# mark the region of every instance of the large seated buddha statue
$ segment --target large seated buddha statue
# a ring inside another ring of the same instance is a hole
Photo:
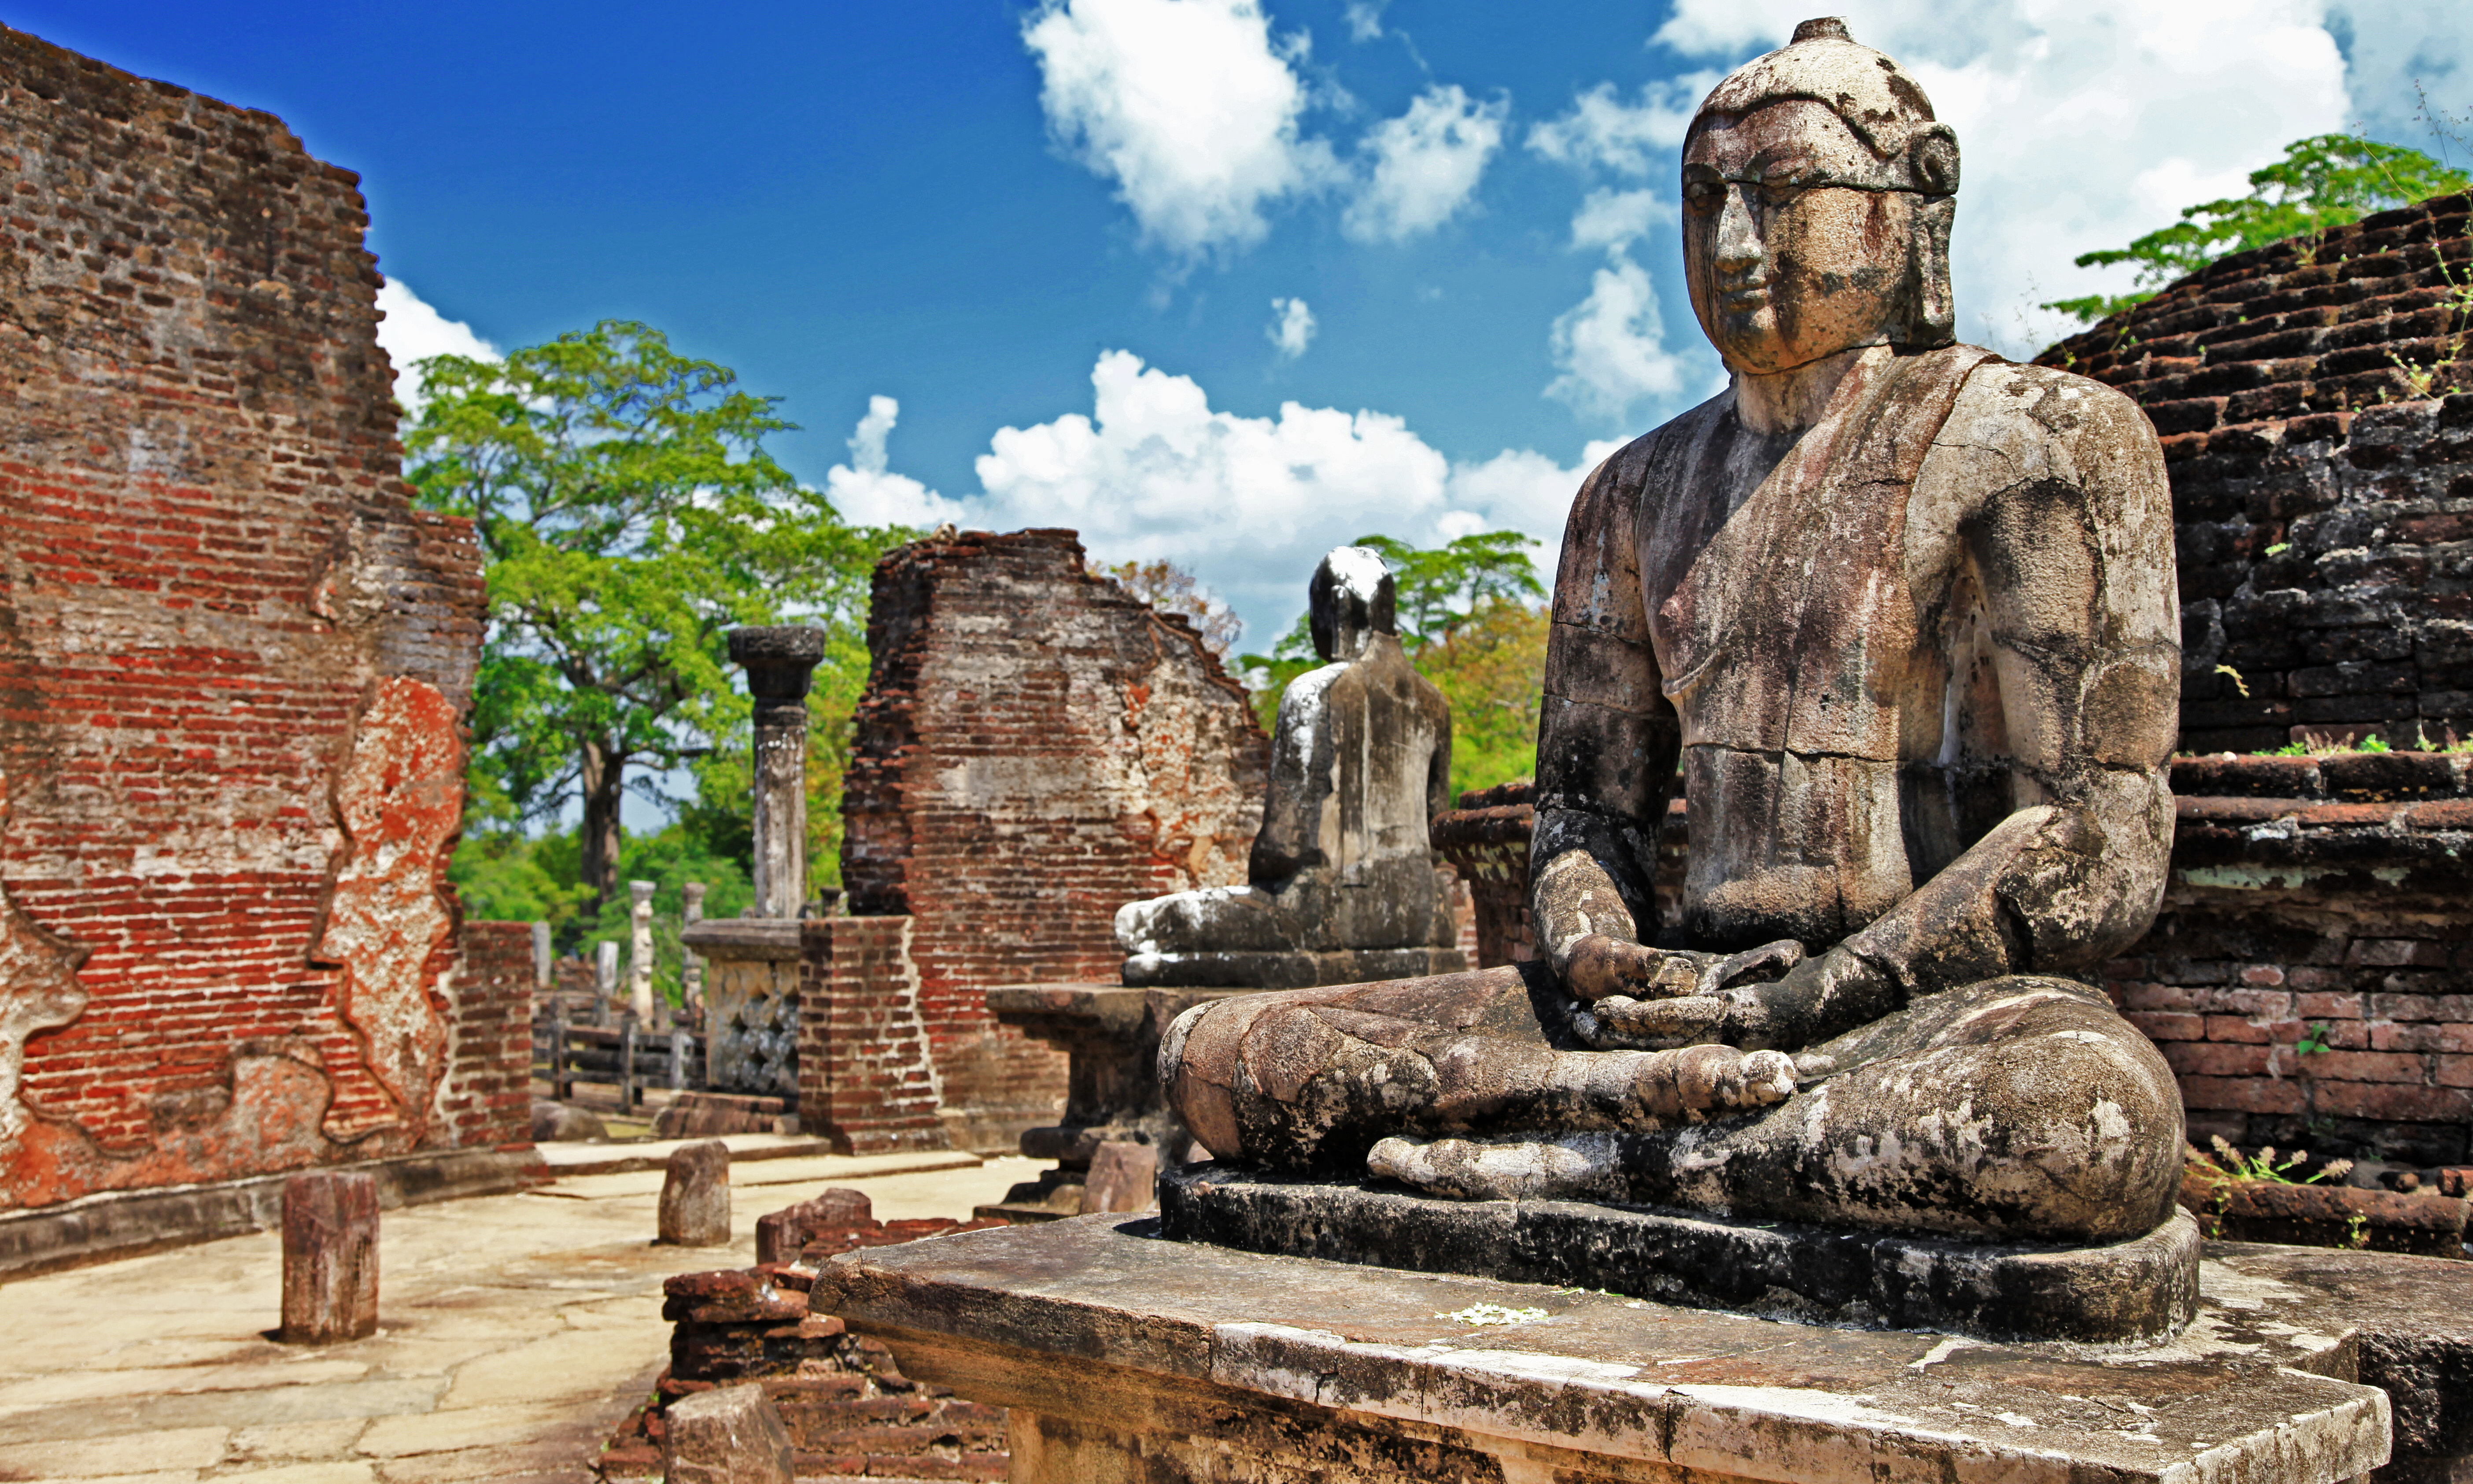
[[[1544,968],[1297,990],[1197,1006],[1163,1041],[1161,1071],[1179,1115],[1221,1161],[1261,1171],[1390,1179],[1435,1197],[1568,1197],[1974,1240],[2118,1241],[2158,1229],[2173,1209],[2184,1132],[2175,1082],[2156,1051],[2081,977],[2140,937],[2159,908],[2173,821],[2164,769],[2175,735],[2179,666],[2171,510],[2157,438],[2133,403],[2096,382],[1955,342],[1949,262],[1959,147],[1909,75],[1827,20],[1722,81],[1692,122],[1680,162],[1683,256],[1694,314],[1731,373],[1727,390],[1627,445],[1588,475],[1570,512],[1554,590],[1540,741],[1530,904]],[[1678,922],[1657,923],[1650,886],[1656,826],[1678,785],[1689,802],[1690,860]]]

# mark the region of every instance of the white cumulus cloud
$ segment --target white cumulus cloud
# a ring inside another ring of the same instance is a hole
[[[1305,299],[1298,298],[1276,298],[1271,301],[1276,315],[1265,334],[1283,356],[1291,359],[1302,356],[1317,331],[1318,323]]]
[[[1437,228],[1469,203],[1488,162],[1501,146],[1508,100],[1479,103],[1454,84],[1430,87],[1412,101],[1406,113],[1375,126],[1361,144],[1367,167],[1342,218],[1342,232],[1357,241],[1401,241]]]
[[[1622,191],[1597,189],[1589,192],[1572,223],[1572,246],[1576,250],[1621,250],[1646,234],[1652,225],[1673,220],[1676,214],[1669,191],[1653,187]]]
[[[825,493],[844,519],[855,524],[932,526],[950,521],[958,523],[971,515],[965,506],[928,490],[921,481],[888,470],[887,441],[900,417],[898,400],[879,394],[871,397],[869,407],[849,443],[852,462],[833,467],[828,471]]]
[[[1382,35],[1381,14],[1389,0],[1348,0],[1344,10],[1344,19],[1349,28],[1352,40],[1362,43],[1380,38]]]
[[[1525,143],[1532,152],[1559,163],[1605,169],[1632,176],[1646,176],[1664,156],[1679,148],[1699,100],[1723,75],[1713,70],[1644,84],[1637,104],[1622,103],[1612,84],[1604,82],[1577,95],[1570,110],[1531,127]]]
[[[449,320],[415,294],[401,279],[389,278],[379,286],[375,302],[384,315],[377,327],[376,338],[392,363],[396,395],[409,419],[418,417],[423,401],[420,375],[414,363],[429,356],[450,353],[492,362],[502,357],[495,347],[473,331],[468,323]]]
[[[1300,134],[1299,121],[1310,98],[1291,62],[1305,52],[1305,37],[1273,38],[1263,11],[1252,0],[1046,0],[1023,24],[1023,40],[1043,70],[1043,107],[1054,138],[1071,157],[1115,184],[1146,239],[1185,258],[1258,243],[1268,231],[1267,211],[1287,198],[1319,190],[1340,173],[1326,142]]]
[[[2071,260],[2081,251],[2115,247],[2173,221],[2182,205],[2246,190],[2246,173],[2278,158],[2290,140],[2344,128],[2349,110],[2345,70],[2322,0],[1994,0],[1957,9],[1933,0],[1858,0],[1842,12],[1856,39],[1897,58],[1917,79],[1960,140],[1963,168],[1953,256],[1961,336],[2025,354],[2077,326],[2033,302],[2127,287],[2128,270],[2080,270]],[[1682,0],[1654,39],[1688,55],[1725,60],[1784,41],[1810,8],[1806,0]],[[2390,6],[2357,9],[2355,25],[2378,31],[2364,55],[2413,54],[2377,38],[2444,29],[2430,8]]]
[[[1625,424],[1642,402],[1673,395],[1682,387],[1683,358],[1666,346],[1660,304],[1647,274],[1619,249],[1594,275],[1589,297],[1555,320],[1550,334],[1551,354],[1560,373],[1548,387],[1547,395],[1566,402],[1586,418],[1607,424]]]

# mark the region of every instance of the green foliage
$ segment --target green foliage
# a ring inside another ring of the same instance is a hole
[[[2136,263],[2138,291],[2124,295],[2095,295],[2041,304],[2091,323],[2145,301],[2164,286],[2201,270],[2222,256],[2351,223],[2374,212],[2409,204],[2441,193],[2473,188],[2473,178],[2414,150],[2340,132],[2301,139],[2288,146],[2285,159],[2252,173],[2247,196],[2204,203],[2182,209],[2180,222],[2136,239],[2125,249],[2090,251],[2074,259],[2080,268]]]
[[[581,856],[578,831],[572,828],[530,836],[512,830],[467,836],[448,870],[468,919],[495,921],[548,921],[558,951],[590,957],[590,944],[605,940],[620,944],[622,966],[631,941],[630,898],[623,889],[595,908],[588,892],[573,883]],[[655,881],[656,990],[679,1003],[683,985],[679,934],[683,922],[686,882],[706,883],[705,916],[734,917],[755,901],[747,861],[741,855],[717,853],[690,822],[683,821],[626,837],[618,863],[620,881]]]
[[[1508,531],[1473,534],[1437,548],[1420,549],[1378,533],[1356,541],[1381,554],[1394,576],[1401,638],[1411,662],[1446,695],[1453,712],[1453,787],[1456,793],[1533,775],[1548,623],[1537,603],[1547,595],[1528,554],[1533,539]],[[1240,659],[1263,729],[1273,728],[1279,699],[1291,680],[1322,664],[1312,646],[1309,614],[1302,614],[1268,654],[1248,654]]]
[[[1234,610],[1185,568],[1164,559],[1146,562],[1128,562],[1100,568],[1100,572],[1161,612],[1179,614],[1190,620],[1208,649],[1225,660],[1243,627]]]
[[[2245,1156],[2220,1136],[2211,1139],[2216,1164],[2234,1179],[2290,1185],[2315,1184],[2325,1179],[2340,1179],[2353,1168],[2352,1161],[2345,1160],[2333,1161],[2298,1182],[2292,1178],[2291,1171],[2305,1165],[2310,1158],[2309,1151],[2294,1151],[2289,1159],[2278,1161],[2278,1151],[2269,1145],[2254,1156]]]
[[[501,830],[554,816],[569,798],[582,796],[584,824],[577,867],[583,886],[606,906],[622,876],[617,805],[626,787],[653,796],[652,776],[747,743],[748,700],[726,658],[724,632],[738,625],[792,620],[820,623],[842,636],[839,675],[864,616],[868,572],[876,555],[911,533],[847,526],[821,493],[799,487],[762,448],[766,436],[789,428],[769,398],[741,391],[727,367],[676,355],[659,331],[634,323],[609,322],[490,362],[444,354],[420,363],[430,400],[405,440],[422,505],[474,519],[486,557],[490,620],[475,695],[470,789],[476,824]]]

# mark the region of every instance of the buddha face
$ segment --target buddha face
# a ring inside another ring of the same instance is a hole
[[[1704,115],[1683,158],[1683,236],[1689,295],[1704,331],[1735,373],[1765,374],[1789,370],[1849,348],[1897,340],[1909,317],[1918,207],[1927,198],[1909,191],[1859,188],[1830,182],[1877,177],[1880,168],[1864,145],[1828,107],[1811,101],[1787,99],[1739,116]]]

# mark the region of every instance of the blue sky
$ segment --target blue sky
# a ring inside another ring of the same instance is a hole
[[[1371,529],[1420,541],[1506,526],[1550,540],[1588,461],[1711,393],[1720,371],[1689,319],[1669,203],[1680,124],[1717,74],[1783,38],[1811,0],[1441,6],[1413,0],[930,0],[930,4],[423,5],[40,0],[12,6],[7,23],[126,68],[284,116],[315,155],[363,173],[397,354],[529,344],[609,316],[651,322],[689,353],[724,361],[804,426],[775,451],[860,517],[1076,526],[1102,559],[1171,557],[1236,604],[1258,644],[1286,626],[1320,551]],[[2427,149],[2411,84],[2452,112],[2473,108],[2473,5],[2303,0],[1885,0],[1842,8],[1856,36],[1908,62],[1958,131],[1966,158],[1956,245],[1962,335],[2028,354],[2060,327],[2031,302],[2105,284],[2067,260],[2169,221],[2178,205],[2230,192],[2294,136],[2352,126]]]

